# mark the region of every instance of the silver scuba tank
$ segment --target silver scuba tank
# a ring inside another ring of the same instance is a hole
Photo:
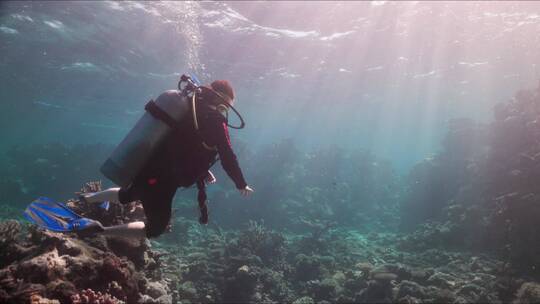
[[[181,91],[177,90],[169,90],[160,95],[155,101],[151,101],[147,104],[145,113],[115,149],[99,170],[105,175],[105,176],[118,185],[122,187],[126,187],[130,184],[162,142],[165,137],[171,130],[171,124],[176,124],[186,117],[190,109],[190,104],[189,97]],[[165,116],[166,117],[159,117],[156,112]]]

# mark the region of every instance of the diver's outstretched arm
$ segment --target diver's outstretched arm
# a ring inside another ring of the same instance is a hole
[[[249,185],[246,185],[245,188],[241,189],[239,189],[239,190],[241,194],[242,195],[246,197],[250,196],[254,191]]]
[[[207,175],[205,179],[205,182],[208,184],[212,184],[216,183],[217,180],[214,175],[210,170],[208,170]]]

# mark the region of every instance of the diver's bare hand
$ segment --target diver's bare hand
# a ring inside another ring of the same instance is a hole
[[[216,183],[217,180],[211,171],[208,171],[208,173],[205,179],[205,182],[208,184],[212,184]]]
[[[239,190],[242,196],[243,196],[247,197],[251,195],[254,191],[250,186],[246,186],[245,188]]]

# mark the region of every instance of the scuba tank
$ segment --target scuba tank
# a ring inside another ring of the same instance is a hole
[[[118,185],[122,187],[126,187],[130,184],[165,138],[176,125],[183,120],[190,111],[190,102],[195,99],[195,96],[198,85],[190,76],[182,75],[178,86],[179,90],[169,90],[160,95],[155,101],[151,100],[145,106],[146,111],[131,130],[120,143],[101,167],[100,170],[105,176]]]

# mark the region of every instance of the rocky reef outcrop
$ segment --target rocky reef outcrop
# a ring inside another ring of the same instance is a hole
[[[136,303],[140,302],[151,303],[163,303],[172,302],[168,292],[154,291],[167,288],[162,286],[159,277],[150,275],[159,263],[159,253],[151,250],[148,242],[98,236],[82,239],[71,233],[57,233],[44,230],[40,228],[13,220],[0,222],[0,303],[46,303],[55,301],[59,303]],[[127,209],[122,212],[112,212],[115,216],[113,222],[134,221],[137,213],[130,210],[137,209],[137,201],[132,206],[118,207]],[[77,207],[86,216],[92,208],[71,200],[66,203]],[[95,210],[94,218],[107,222],[108,218],[96,216]]]

